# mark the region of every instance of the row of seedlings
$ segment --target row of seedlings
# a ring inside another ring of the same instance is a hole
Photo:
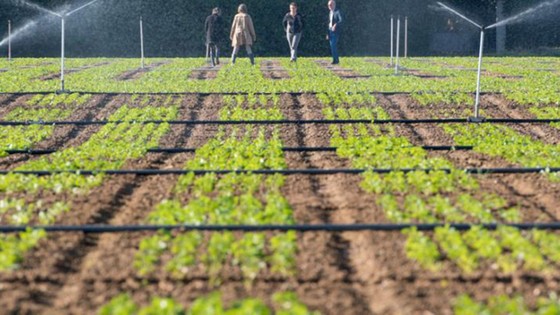
[[[177,117],[177,105],[172,98],[168,98],[162,107],[146,106],[150,98],[146,97],[141,108],[132,108],[124,104],[108,119],[112,121],[126,121],[131,123],[113,124],[105,125],[80,146],[69,148],[25,163],[14,170],[21,171],[37,171],[76,170],[76,173],[62,173],[46,176],[11,174],[0,176],[0,211],[2,222],[17,225],[47,225],[59,221],[64,221],[62,214],[72,209],[71,201],[74,195],[84,195],[101,184],[106,176],[102,173],[92,176],[84,176],[79,174],[78,170],[109,170],[122,168],[126,161],[144,156],[149,148],[156,147],[160,139],[169,129],[169,124],[139,124],[132,121],[152,120],[171,120]],[[27,251],[35,247],[46,235],[44,230],[29,230],[13,235],[0,235],[0,270],[9,270],[17,268],[24,258]]]
[[[478,189],[479,185],[474,177],[456,168],[446,159],[429,157],[424,149],[415,146],[407,139],[396,134],[393,126],[362,125],[331,126],[332,145],[337,148],[337,155],[349,159],[355,168],[374,169],[423,169],[410,172],[394,171],[387,174],[381,174],[370,171],[363,174],[362,189],[377,195],[378,204],[383,210],[387,218],[395,223],[514,223],[522,221],[522,215],[517,208],[509,206],[503,198],[494,194],[481,194]],[[422,232],[412,228],[403,232],[407,237],[405,248],[406,255],[428,270],[440,270],[447,262],[451,262],[464,272],[471,274],[489,267],[510,274],[518,270],[527,270],[546,274],[552,272],[560,260],[560,237],[553,233],[542,231],[521,232],[515,228],[500,226],[495,232],[476,226],[465,232],[460,232],[447,225],[436,229],[433,233]],[[321,102],[328,105],[324,111],[326,119],[388,119],[389,115],[380,107],[354,107],[347,109],[339,103],[333,103],[330,95],[320,95]],[[449,168],[450,172],[437,170]],[[432,169],[427,173],[424,169]]]
[[[560,156],[560,144],[547,144],[534,139],[530,136],[521,134],[506,125],[492,124],[449,124],[441,126],[445,132],[453,137],[454,142],[458,145],[468,145],[474,147],[474,151],[494,157],[500,157],[512,163],[531,168],[554,168],[559,166]],[[559,112],[554,109],[545,109],[540,116],[542,118],[550,118],[550,114],[555,115]],[[560,181],[560,175],[557,173],[549,173],[548,176],[552,181]]]
[[[194,231],[176,233],[161,231],[155,235],[145,238],[140,242],[134,265],[140,276],[163,272],[177,279],[186,279],[200,271],[209,276],[210,286],[217,286],[232,275],[227,272],[239,272],[246,287],[250,289],[257,277],[266,275],[284,278],[292,276],[296,273],[297,238],[296,232],[276,233],[252,233],[215,232],[209,233]],[[284,177],[280,175],[265,176],[248,173],[235,173],[220,175],[209,173],[200,177],[190,173],[179,178],[171,198],[160,203],[148,217],[149,224],[227,225],[251,225],[274,224],[286,225],[294,223],[293,210],[281,193],[281,188],[284,184]],[[278,128],[248,126],[236,127],[220,128],[216,136],[196,151],[195,156],[185,164],[184,170],[241,170],[286,169]],[[219,114],[220,120],[275,120],[284,119],[279,107],[279,96],[236,95],[224,97],[224,105]],[[300,309],[300,314],[309,314],[306,307],[300,306],[293,292],[285,292],[272,298],[283,300],[278,296],[289,296],[294,302],[285,304]],[[212,304],[208,306],[221,308],[220,304]]]
[[[142,307],[135,303],[133,299],[127,294],[122,294],[114,298],[100,309],[98,315],[140,315],[163,314],[178,315],[182,314],[197,315],[205,315],[209,314],[222,315],[268,315],[272,314],[285,315],[318,315],[318,312],[310,312],[304,304],[299,301],[296,295],[292,292],[280,292],[276,293],[272,296],[273,306],[272,308],[266,305],[264,301],[254,298],[249,298],[235,301],[228,307],[223,301],[220,293],[216,291],[206,296],[198,298],[192,302],[188,309],[173,299],[157,297],[152,298],[149,305]]]
[[[81,95],[77,93],[72,94],[63,94],[57,95],[53,94],[45,95],[37,95],[30,99],[22,106],[15,108],[2,118],[5,121],[24,122],[31,121],[45,121],[62,120],[71,116],[74,110],[85,105],[92,96],[85,94]],[[7,150],[25,150],[32,149],[34,145],[50,137],[54,130],[53,126],[39,125],[21,126],[0,126],[0,157],[7,156]]]
[[[6,91],[13,92],[24,92],[47,91],[52,91],[57,90],[60,86],[57,75],[60,71],[60,64],[56,63],[49,63],[37,67],[13,68],[6,72],[0,72],[0,85],[2,88],[2,92]],[[102,59],[81,59],[71,59],[66,62],[67,69],[80,68],[93,65],[92,64],[102,61],[109,62],[108,60]],[[57,79],[53,79],[45,80],[45,78],[50,78],[50,76]],[[90,77],[88,82],[95,82]]]

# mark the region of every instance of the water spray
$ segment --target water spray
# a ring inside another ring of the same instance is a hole
[[[447,10],[460,17],[466,21],[480,29],[480,39],[479,58],[477,76],[477,83],[475,104],[474,111],[474,117],[468,119],[473,122],[480,122],[485,120],[484,118],[479,116],[480,92],[481,71],[484,43],[484,30],[491,29],[498,27],[517,22],[532,16],[537,12],[545,8],[555,5],[560,4],[560,0],[551,0],[543,3],[506,19],[493,24],[486,27],[475,22],[464,15],[444,4],[438,1],[438,5]]]
[[[33,3],[28,2],[24,0],[19,0],[15,3],[22,4],[35,9],[55,16],[61,18],[61,71],[60,76],[61,86],[61,90],[57,91],[57,93],[63,93],[67,92],[65,89],[64,73],[65,63],[65,21],[67,17],[93,4],[100,0],[93,0],[75,9],[68,12],[64,12],[58,13],[47,9],[43,7]]]
[[[393,63],[393,56],[394,46],[393,48],[394,40],[394,19],[393,15],[391,15],[391,19],[390,34],[390,64],[392,67]]]
[[[401,21],[400,16],[398,16],[397,21],[396,40],[396,56],[395,71],[395,75],[398,75],[399,69],[399,57],[400,39],[400,27]]]
[[[529,18],[537,12],[549,7],[560,4],[560,0],[551,0],[540,4],[527,10],[513,16],[486,27],[486,29],[490,29],[521,21],[527,18]]]
[[[143,19],[141,15],[140,18],[140,35],[141,53],[141,67],[143,70],[145,66],[144,57],[144,45],[143,26]]]
[[[479,56],[477,74],[477,82],[475,102],[474,109],[474,117],[469,118],[469,121],[474,122],[481,122],[485,120],[484,118],[479,116],[480,94],[480,88],[482,60],[483,55],[484,41],[484,26],[481,25],[468,18],[462,14],[446,5],[440,2],[437,3],[445,9],[460,17],[466,21],[480,29],[480,41]]]

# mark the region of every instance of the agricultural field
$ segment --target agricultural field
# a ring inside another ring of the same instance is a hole
[[[343,58],[341,65],[331,66],[325,58],[301,58],[294,64],[283,58],[258,58],[254,67],[245,59],[211,68],[204,59],[148,59],[144,70],[137,59],[68,59],[64,93],[53,93],[60,89],[58,59],[30,59],[0,60],[0,309],[7,314],[518,314],[560,314],[560,58],[486,58],[483,63],[480,113],[486,120],[481,123],[472,122],[477,60],[473,58],[403,58],[397,75],[388,57]]]

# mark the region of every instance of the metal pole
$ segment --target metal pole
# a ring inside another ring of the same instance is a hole
[[[8,61],[11,61],[11,20],[8,20]]]
[[[64,77],[64,69],[65,49],[65,17],[62,17],[61,20],[61,92],[65,92]]]
[[[144,45],[143,26],[143,19],[141,15],[140,20],[140,33],[141,51],[141,67],[143,70],[145,66],[144,57]]]
[[[399,63],[399,55],[400,37],[400,15],[397,19],[397,23],[396,40],[396,56],[395,71],[395,75],[398,75]]]
[[[390,45],[390,63],[391,67],[393,65],[393,61],[394,41],[394,18],[392,14],[391,16],[390,37],[391,44]]]
[[[480,121],[479,112],[480,97],[481,73],[482,59],[483,55],[484,35],[484,30],[485,29],[481,28],[480,42],[479,59],[478,65],[477,82],[476,96],[474,112],[474,118],[476,121]]]
[[[408,56],[408,18],[406,15],[405,19],[405,23],[404,42],[404,58],[407,58]]]

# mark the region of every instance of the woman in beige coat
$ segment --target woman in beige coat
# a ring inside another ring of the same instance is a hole
[[[241,4],[238,8],[238,13],[235,17],[232,26],[230,36],[232,43],[233,50],[231,62],[235,64],[236,57],[239,50],[241,46],[245,46],[252,65],[254,65],[254,56],[251,47],[256,40],[256,36],[253,24],[251,17],[247,13],[247,7],[245,4]]]

